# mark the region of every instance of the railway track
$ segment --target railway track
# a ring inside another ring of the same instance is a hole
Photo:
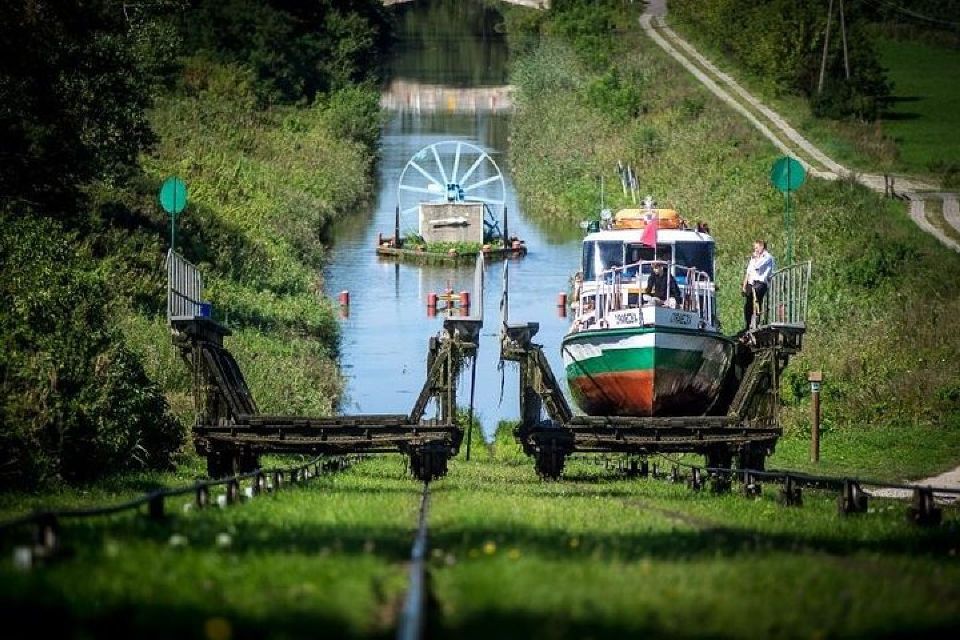
[[[427,620],[428,594],[428,577],[426,566],[428,543],[428,523],[430,496],[429,483],[424,482],[418,513],[418,524],[411,552],[408,589],[399,618],[397,633],[397,640],[418,640],[424,637]]]

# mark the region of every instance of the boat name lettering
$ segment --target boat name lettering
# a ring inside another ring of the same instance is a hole
[[[615,319],[618,324],[635,324],[639,322],[639,317],[637,313],[633,311],[627,312],[621,312],[614,314]]]
[[[688,315],[680,313],[674,312],[671,317],[671,322],[677,324],[690,325],[692,322],[692,317]]]

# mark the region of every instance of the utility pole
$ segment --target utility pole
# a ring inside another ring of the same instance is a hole
[[[840,22],[842,38],[843,54],[846,80],[850,81],[850,70],[847,43],[847,36],[845,27],[844,6],[844,0],[840,0],[839,8],[840,14]]]
[[[832,14],[833,0],[829,1],[825,38],[822,56],[821,66],[819,76],[818,86],[817,90],[818,94],[822,93],[824,81],[827,56],[829,44],[830,31],[832,19]]]

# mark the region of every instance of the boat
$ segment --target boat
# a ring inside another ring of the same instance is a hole
[[[590,416],[706,416],[715,408],[734,360],[736,344],[723,334],[716,314],[714,240],[705,225],[689,228],[676,210],[658,208],[649,196],[639,208],[603,212],[600,219],[585,225],[587,233],[582,242],[582,265],[574,280],[574,319],[562,342],[561,349],[568,385],[576,405]],[[655,272],[663,287],[647,292]]]

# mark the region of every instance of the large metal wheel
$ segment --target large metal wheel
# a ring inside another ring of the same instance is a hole
[[[408,161],[400,175],[397,192],[397,201],[401,216],[407,219],[418,210],[420,203],[432,202],[483,203],[489,216],[502,210],[505,203],[506,194],[504,178],[497,164],[487,151],[471,143],[453,140],[434,143],[423,147]]]

